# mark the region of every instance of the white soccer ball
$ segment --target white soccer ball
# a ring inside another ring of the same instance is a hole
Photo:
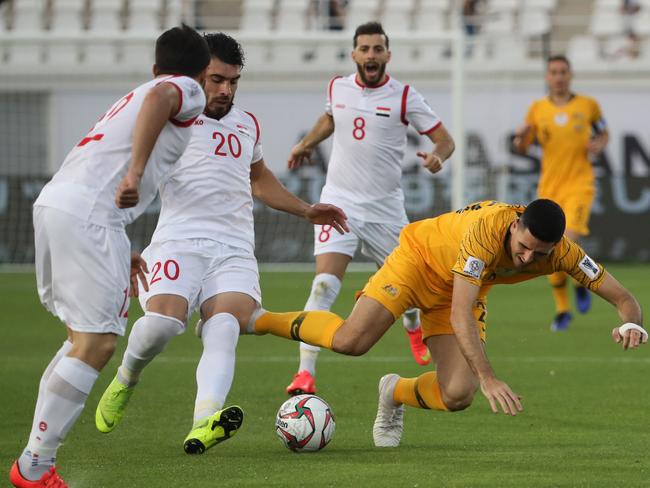
[[[330,407],[324,400],[317,396],[308,394],[293,396],[281,405],[276,417],[276,433],[278,437],[288,449],[297,452],[310,452],[317,451],[325,447],[331,440],[335,431],[335,418]]]

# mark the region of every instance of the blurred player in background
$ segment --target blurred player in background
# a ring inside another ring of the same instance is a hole
[[[325,112],[313,128],[292,150],[288,160],[289,168],[299,167],[309,157],[317,145],[334,133],[333,149],[320,202],[338,205],[347,213],[351,233],[342,235],[332,232],[330,226],[315,225],[314,253],[316,257],[316,273],[305,310],[329,310],[337,297],[347,267],[361,242],[361,252],[380,266],[397,245],[401,229],[408,223],[401,184],[401,162],[404,155],[408,125],[412,124],[419,133],[428,137],[435,145],[433,152],[417,152],[424,167],[433,173],[438,172],[454,150],[454,142],[440,120],[416,90],[390,77],[385,70],[390,59],[389,40],[380,23],[371,22],[358,27],[354,35],[352,58],[357,67],[357,72],[345,77],[335,77],[329,82]],[[319,348],[301,343],[299,368],[287,390],[290,395],[315,392],[315,370]],[[418,363],[424,365],[430,361],[430,355],[423,343],[417,309],[405,311],[403,323],[408,334],[413,355]]]
[[[495,414],[500,409],[511,416],[522,410],[520,398],[508,385],[497,378],[485,352],[487,305],[487,294],[493,285],[518,283],[558,271],[564,271],[615,306],[623,325],[612,330],[612,338],[626,349],[634,348],[647,341],[649,335],[642,327],[642,312],[636,299],[615,279],[564,235],[566,219],[561,208],[552,200],[540,199],[525,207],[490,201],[476,203],[461,210],[410,224],[401,232],[399,244],[376,274],[371,277],[350,315],[345,320],[330,312],[310,311],[284,313],[258,312],[248,331],[255,333],[268,333],[321,346],[348,355],[362,355],[376,343],[404,311],[417,306],[422,312],[423,335],[438,370],[425,373],[416,378],[402,378],[395,374],[384,375],[379,382],[379,406],[373,430],[374,444],[379,447],[394,447],[399,445],[402,433],[404,404],[417,408],[451,411],[463,410],[470,405],[479,386]]]
[[[123,228],[146,209],[155,196],[158,185],[170,171],[189,141],[193,123],[205,107],[205,97],[202,85],[210,58],[205,40],[191,28],[184,26],[167,30],[156,41],[154,79],[138,87],[115,103],[68,155],[50,182],[45,186],[34,204],[35,262],[39,296],[44,306],[67,325],[68,338],[47,367],[41,379],[32,428],[27,447],[11,469],[10,479],[14,486],[21,488],[41,487],[62,488],[67,486],[56,472],[55,463],[57,450],[82,411],[86,400],[101,370],[112,356],[118,335],[124,335],[129,301],[129,283],[137,276],[143,278],[146,265],[139,255],[133,255],[129,272],[130,243]]]
[[[96,427],[103,432],[111,432],[121,420],[143,370],[172,338],[184,332],[189,317],[197,307],[202,317],[197,332],[203,344],[203,352],[196,371],[197,391],[192,428],[183,443],[187,454],[199,454],[234,435],[243,423],[243,412],[239,406],[223,407],[234,377],[235,352],[239,334],[261,303],[258,267],[254,254],[253,195],[273,208],[304,217],[313,223],[327,224],[342,232],[346,226],[343,212],[332,205],[322,204],[310,205],[289,192],[267,167],[263,159],[259,125],[255,116],[233,105],[244,62],[244,55],[238,42],[230,36],[219,33],[205,35],[211,56],[206,78],[207,105],[204,113],[195,122],[190,143],[174,171],[161,187],[162,210],[151,243],[142,254],[150,269],[147,278],[149,290],[140,290],[140,301],[145,314],[135,322],[128,339],[128,345],[116,376],[103,394],[96,411]]]
[[[518,129],[513,144],[517,151],[523,153],[534,140],[538,141],[543,150],[540,179],[538,185],[538,197],[552,199],[562,207],[566,216],[566,234],[573,242],[589,233],[588,223],[595,189],[593,168],[589,157],[595,157],[603,151],[609,139],[608,132],[598,103],[592,98],[573,93],[570,88],[572,73],[568,59],[563,56],[552,56],[547,60],[546,82],[549,88],[549,95],[534,102],[529,109],[524,126]],[[550,328],[555,331],[565,330],[572,319],[568,297],[566,273],[558,272],[549,276],[556,307],[556,313]],[[585,313],[590,309],[591,297],[586,288],[577,284],[576,289],[576,305],[579,312]]]

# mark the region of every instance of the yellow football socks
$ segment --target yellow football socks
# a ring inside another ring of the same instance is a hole
[[[442,396],[436,372],[427,372],[416,378],[400,378],[397,383],[393,395],[393,400],[398,403],[402,403],[417,408],[431,409],[447,411],[448,409],[442,400]]]
[[[334,335],[345,320],[332,312],[316,310],[317,311],[306,311],[281,313],[265,312],[255,322],[254,326],[256,334],[264,334],[269,333],[277,336],[304,342],[312,345],[331,349]]]
[[[567,286],[567,275],[563,272],[556,272],[548,276],[548,279],[552,287],[552,291],[555,302],[556,312],[559,313],[568,312],[570,309]]]

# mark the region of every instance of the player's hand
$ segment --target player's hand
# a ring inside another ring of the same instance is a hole
[[[141,177],[130,171],[129,170],[119,184],[116,194],[115,199],[118,208],[124,209],[134,207],[139,202],[139,194],[138,189]]]
[[[288,168],[292,169],[300,167],[305,161],[310,162],[313,149],[306,147],[301,141],[293,147],[288,160]]]
[[[130,285],[130,297],[138,297],[139,293],[138,278],[145,291],[149,291],[147,280],[145,274],[148,273],[148,268],[144,259],[137,253],[132,253],[131,256]]]
[[[615,327],[612,331],[612,339],[617,343],[621,343],[624,350],[637,348],[642,344],[646,344],[648,340],[648,336],[643,334],[640,330],[630,329],[621,334],[620,327]]]
[[[339,208],[330,204],[317,203],[310,206],[305,213],[305,218],[314,224],[323,225],[331,225],[335,230],[341,234],[349,231],[346,214]]]
[[[493,412],[498,414],[500,406],[503,413],[513,416],[522,411],[523,407],[520,401],[520,396],[513,392],[507,384],[494,377],[480,381],[481,391],[488,401]]]
[[[515,135],[512,141],[512,147],[514,151],[520,153],[524,153],[525,151],[524,145],[524,141],[528,133],[532,126],[525,124],[518,127],[515,131]]]
[[[443,162],[439,155],[435,153],[423,152],[419,151],[416,155],[423,159],[423,166],[427,169],[432,173],[436,173],[440,171],[442,167]]]
[[[605,146],[605,142],[600,138],[594,138],[589,141],[587,145],[587,149],[588,153],[595,156],[599,154],[604,150]]]

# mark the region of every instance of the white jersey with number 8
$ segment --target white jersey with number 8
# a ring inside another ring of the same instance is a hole
[[[389,77],[379,86],[371,88],[359,83],[355,74],[342,78],[335,78],[329,82],[326,110],[333,117],[335,126],[332,152],[329,163],[326,182],[321,195],[321,201],[338,205],[352,218],[367,222],[393,223],[406,219],[403,193],[401,187],[401,162],[405,153],[407,128],[410,122],[420,134],[432,133],[442,122],[415,89]]]
[[[75,216],[82,220],[111,227],[122,227],[131,222],[144,211],[155,196],[158,188],[184,150],[190,138],[192,124],[205,107],[205,95],[201,86],[193,79],[185,76],[163,75],[139,86],[114,104],[101,118],[89,133],[70,152],[53,178],[44,188],[34,205],[55,208]],[[138,205],[129,209],[118,209],[114,200],[118,185],[126,173],[131,160],[133,134],[137,118],[146,95],[155,86],[161,83],[171,83],[178,90],[180,102],[178,111],[163,128],[155,144],[140,184]]]

